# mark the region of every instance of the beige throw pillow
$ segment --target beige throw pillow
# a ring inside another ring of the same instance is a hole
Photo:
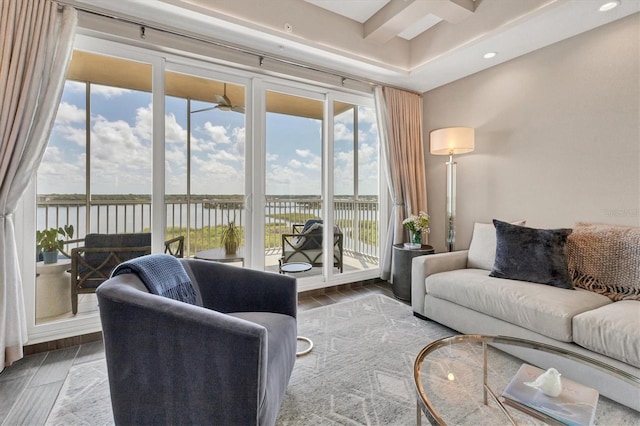
[[[491,271],[494,265],[497,242],[495,226],[492,224],[479,223],[475,222],[467,259],[467,268],[482,269]],[[526,219],[510,223],[522,226],[526,224]]]
[[[577,223],[567,241],[567,252],[569,272],[572,278],[574,286],[586,289],[607,296],[614,301],[623,300],[640,300],[640,227],[635,227],[587,223]]]

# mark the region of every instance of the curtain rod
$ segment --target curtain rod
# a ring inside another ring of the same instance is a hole
[[[265,59],[283,64],[321,73],[340,78],[343,87],[346,80],[350,80],[372,86],[380,85],[389,87],[420,95],[420,94],[404,88],[396,87],[369,79],[358,77],[326,68],[316,66],[252,50],[244,47],[222,42],[210,37],[197,35],[156,23],[149,24],[141,21],[130,15],[120,15],[104,9],[78,3],[74,0],[50,0],[62,5],[73,7],[77,10],[97,16],[135,25],[140,27],[141,38],[144,38],[145,28],[151,29],[168,34],[210,44],[239,53],[253,56],[258,58],[260,67]]]

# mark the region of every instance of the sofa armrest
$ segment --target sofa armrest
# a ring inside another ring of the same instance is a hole
[[[297,282],[295,278],[285,275],[239,267],[216,262],[192,259],[180,259],[184,267],[193,280],[200,293],[204,307],[222,312],[269,312],[285,314],[296,318],[297,310]]]
[[[459,269],[465,269],[467,264],[467,258],[468,250],[459,251],[420,256],[413,258],[412,262],[411,281],[411,298],[413,311],[424,316],[424,301],[426,293],[425,280],[428,276],[436,273]]]

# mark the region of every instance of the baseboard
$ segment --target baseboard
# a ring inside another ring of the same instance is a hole
[[[316,296],[323,295],[329,293],[335,292],[344,291],[365,286],[382,282],[387,282],[379,278],[373,278],[365,280],[342,284],[326,287],[310,290],[302,291],[297,294],[299,298],[311,296]]]
[[[38,353],[67,348],[79,345],[102,340],[102,332],[95,332],[87,334],[60,339],[29,345],[23,347],[24,356],[26,356]]]

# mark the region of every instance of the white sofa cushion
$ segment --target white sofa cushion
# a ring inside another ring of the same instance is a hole
[[[430,275],[425,281],[427,294],[446,300],[511,323],[560,341],[572,342],[572,319],[575,315],[612,303],[610,298],[580,289],[574,290],[565,289],[528,282],[489,277],[489,272],[481,269],[463,269]]]
[[[575,343],[585,348],[623,361],[640,368],[640,301],[629,300],[616,302],[575,316],[573,322],[573,338]]]

